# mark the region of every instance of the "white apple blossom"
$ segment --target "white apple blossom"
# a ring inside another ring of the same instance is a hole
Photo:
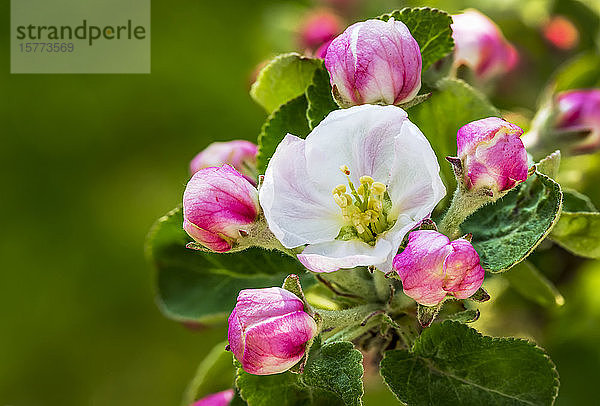
[[[332,112],[304,140],[288,133],[277,148],[267,168],[259,197],[269,228],[284,246],[289,249],[306,246],[297,258],[310,270],[316,272],[332,272],[342,268],[375,265],[380,271],[388,272],[404,236],[423,219],[428,216],[445,194],[445,188],[440,178],[437,159],[429,143],[418,127],[408,120],[407,113],[399,107],[391,106],[362,105]]]

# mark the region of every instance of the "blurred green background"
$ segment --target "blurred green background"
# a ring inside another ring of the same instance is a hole
[[[212,140],[255,139],[264,118],[263,110],[252,102],[247,93],[255,66],[276,52],[294,50],[289,22],[297,21],[309,3],[266,1],[189,1],[176,3],[156,0],[152,2],[152,73],[148,75],[9,75],[9,29],[0,32],[4,55],[0,88],[1,145],[0,150],[1,213],[0,248],[0,406],[176,405],[197,365],[214,344],[226,337],[224,327],[203,331],[191,330],[164,318],[154,304],[153,273],[143,254],[145,236],[153,221],[179,203],[188,175],[187,162]],[[561,376],[560,406],[596,403],[595,385],[600,377],[600,266],[592,261],[583,265],[565,259],[567,271],[549,272],[558,282],[567,304],[555,312],[534,308],[535,326],[522,325],[520,299],[508,296],[509,308],[503,316],[516,319],[512,330],[500,333],[533,337],[552,355]],[[583,35],[578,49],[556,53],[544,43],[534,21],[522,22],[524,13],[547,13],[558,4],[539,0],[528,2],[419,2],[456,12],[470,4],[497,18],[509,40],[532,53],[524,70],[530,75],[514,79],[510,92],[502,91],[493,98],[501,108],[516,107],[533,113],[538,93],[556,67],[572,55],[592,45],[595,38]],[[363,18],[403,7],[407,2],[372,1],[363,6]],[[600,205],[596,170],[582,186]],[[368,383],[366,405],[380,404],[379,385]],[[8,27],[9,5],[5,0],[0,7]]]

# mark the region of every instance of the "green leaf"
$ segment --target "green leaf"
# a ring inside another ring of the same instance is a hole
[[[541,160],[536,165],[537,171],[553,179],[555,179],[558,174],[561,158],[561,154],[559,150],[557,150]]]
[[[434,325],[424,331],[414,344],[411,352],[404,350],[387,351],[381,363],[381,373],[386,383],[398,399],[410,406],[459,405],[463,406],[498,405],[552,405],[558,393],[558,375],[553,364],[543,350],[528,341],[510,338],[505,339],[483,336],[473,329],[461,323],[449,321]]]
[[[264,174],[269,161],[276,149],[287,133],[295,135],[302,138],[306,137],[310,131],[307,116],[307,112],[308,106],[306,97],[302,95],[281,106],[270,115],[261,130],[258,140],[257,168],[259,172]]]
[[[504,274],[503,275],[509,282],[512,287],[524,297],[543,306],[548,307],[560,306],[564,305],[564,299],[553,283],[546,278],[535,266],[528,261],[523,261]]]
[[[329,73],[325,68],[323,63],[321,63],[314,73],[312,82],[306,91],[306,96],[308,103],[308,108],[306,114],[309,122],[309,126],[311,130],[319,124],[330,112],[340,108],[333,99]]]
[[[270,114],[282,105],[299,96],[303,95],[308,86],[312,83],[313,74],[321,62],[321,60],[304,57],[296,53],[289,53],[280,55],[274,59],[260,71],[256,81],[252,86],[250,92],[251,97]]]
[[[558,222],[552,231],[551,239],[567,250],[577,255],[588,258],[600,259],[600,213],[596,212],[563,212]]]
[[[274,251],[269,251],[258,248],[251,248],[244,251],[230,254],[219,254],[192,250],[185,247],[190,239],[182,228],[183,216],[179,207],[158,220],[152,228],[147,239],[147,251],[157,270],[159,306],[166,316],[179,321],[192,321],[211,322],[223,320],[234,306],[237,295],[240,289],[280,286],[285,276],[291,273],[306,274],[306,278],[303,282],[304,286],[308,287],[312,278],[297,260]]]
[[[383,15],[377,18],[387,21],[392,17],[397,21],[403,22],[409,29],[411,33],[419,45],[422,57],[422,71],[425,72],[429,66],[441,59],[452,51],[454,47],[454,43],[451,29],[452,19],[450,15],[443,11],[426,7],[421,8],[405,8],[399,11],[397,10],[389,14]]]
[[[235,376],[235,369],[232,362],[232,352],[224,350],[228,342],[224,341],[216,345],[200,364],[192,381],[187,388],[182,401],[182,406],[188,406],[199,399],[210,394],[232,388]]]
[[[452,168],[445,159],[446,156],[456,156],[457,151],[456,142],[456,135],[459,128],[472,121],[492,116],[500,116],[499,111],[479,92],[461,80],[453,79],[443,79],[437,83],[438,90],[434,92],[428,101],[413,107],[409,112],[409,119],[418,126],[430,142],[437,156],[440,165],[442,178],[448,191],[446,201],[451,197],[456,184]]]
[[[462,233],[472,233],[473,237],[472,242],[481,259],[482,266],[487,270],[494,273],[505,271],[525,259],[539,244],[548,234],[558,219],[561,210],[562,196],[560,185],[548,177],[537,172],[524,182],[495,203],[484,206],[464,221],[461,226]]]
[[[341,398],[346,406],[358,406],[362,405],[361,399],[364,392],[362,378],[363,374],[362,355],[359,351],[355,349],[352,343],[343,341],[326,344],[320,347],[315,343],[315,349],[312,353],[301,377],[303,383],[312,388],[317,388],[334,392]]]
[[[246,373],[242,368],[238,368],[237,373],[236,385],[243,400],[247,402],[248,406],[299,406],[310,405],[333,406],[342,406],[343,402],[334,394],[328,391],[308,388],[300,382],[300,375],[288,371],[280,374],[259,376]]]
[[[563,212],[596,212],[597,210],[590,198],[583,194],[575,190],[571,189],[563,189]]]
[[[600,86],[600,69],[597,68],[600,66],[600,55],[596,52],[588,52],[580,55],[569,61],[560,68],[554,77],[554,91],[559,92],[574,89],[592,88]]]
[[[238,368],[236,383],[242,397],[250,406],[293,406],[306,404],[332,406],[338,405],[353,406],[360,406],[363,393],[362,377],[363,373],[362,354],[349,342],[334,342],[320,346],[320,340],[316,340],[311,350],[309,359],[302,374],[296,374],[288,371],[280,374],[264,376],[251,375]]]

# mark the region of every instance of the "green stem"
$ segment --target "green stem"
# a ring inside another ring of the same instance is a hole
[[[321,278],[334,285],[338,288],[340,292],[357,296],[362,298],[369,302],[374,302],[378,300],[377,292],[370,274],[365,268],[355,268],[357,269],[345,270],[341,270],[330,273],[324,273],[320,274]]]
[[[450,207],[439,224],[437,230],[446,235],[452,240],[460,237],[461,233],[460,226],[466,218],[483,206],[494,201],[499,197],[491,197],[482,190],[467,190],[464,186],[459,185],[454,194]]]
[[[352,341],[371,330],[378,322],[374,317],[364,325],[360,325],[348,326],[338,331],[326,339],[325,342],[344,341]]]
[[[317,309],[316,312],[321,316],[323,321],[322,325],[322,329],[341,328],[359,324],[365,320],[370,314],[378,310],[381,310],[381,306],[377,304],[366,304],[346,309],[335,311]]]
[[[373,279],[376,293],[380,301],[386,303],[389,299],[391,290],[390,285],[393,282],[386,278],[384,273],[380,271],[375,270],[373,274]]]

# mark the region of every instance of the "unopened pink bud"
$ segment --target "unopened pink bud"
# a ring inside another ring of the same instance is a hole
[[[220,168],[214,167],[201,169],[193,175],[187,185],[183,199],[184,230],[197,242],[216,252],[226,252],[232,248],[236,239],[240,238],[240,230],[244,230],[256,220],[259,211],[258,196],[258,191],[246,178],[229,165],[224,165]]]
[[[555,120],[555,128],[560,130],[569,132],[582,131],[590,131],[590,134],[580,143],[573,147],[575,153],[581,153],[592,152],[600,148],[600,89],[586,89],[582,90],[575,90],[562,93],[557,96],[557,105],[558,115]]]
[[[470,67],[480,79],[487,79],[501,75],[511,70],[518,63],[518,54],[514,47],[506,40],[498,27],[487,17],[478,11],[474,10],[468,10],[463,13],[452,16],[453,20],[452,28],[455,47],[454,63],[456,67],[463,65]]]
[[[342,30],[342,23],[340,18],[335,14],[326,10],[316,10],[307,15],[307,16],[301,24],[300,31],[300,37],[299,39],[302,47],[312,50],[318,49],[320,47],[324,44],[334,39]]]
[[[208,395],[199,400],[195,402],[192,406],[228,406],[232,399],[233,399],[234,393],[232,389],[229,389],[224,391]]]
[[[279,373],[286,371],[299,362],[306,352],[306,343],[318,333],[317,325],[312,317],[304,311],[304,304],[296,295],[282,288],[275,287],[271,288],[242,290],[238,296],[236,305],[229,318],[228,340],[231,350],[246,372],[257,375],[267,375]]]
[[[421,230],[410,233],[407,247],[394,258],[393,265],[402,280],[404,293],[420,304],[426,306],[434,306],[440,303],[449,295],[459,299],[466,299],[475,293],[482,285],[485,272],[481,266],[479,256],[469,241],[463,238],[452,241],[441,233],[431,230]]]
[[[464,176],[464,183],[467,189],[478,188],[489,188],[493,191],[503,192],[512,188],[518,183],[527,179],[528,169],[526,150],[520,137],[523,133],[522,129],[517,126],[497,117],[490,117],[469,123],[459,129],[457,133],[457,142],[458,158],[462,161]]]
[[[417,94],[421,86],[421,74],[422,62],[419,46],[404,23],[391,19],[386,22],[379,20],[369,20],[351,25],[329,45],[325,58],[325,65],[330,74],[334,95],[341,106],[346,107],[363,104],[400,104],[412,100]]]
[[[258,147],[251,142],[243,140],[235,140],[226,142],[216,142],[211,144],[205,149],[196,155],[190,163],[190,172],[192,175],[201,169],[211,167],[219,167],[225,164],[230,165],[242,174],[252,183],[256,186],[256,158]]]

